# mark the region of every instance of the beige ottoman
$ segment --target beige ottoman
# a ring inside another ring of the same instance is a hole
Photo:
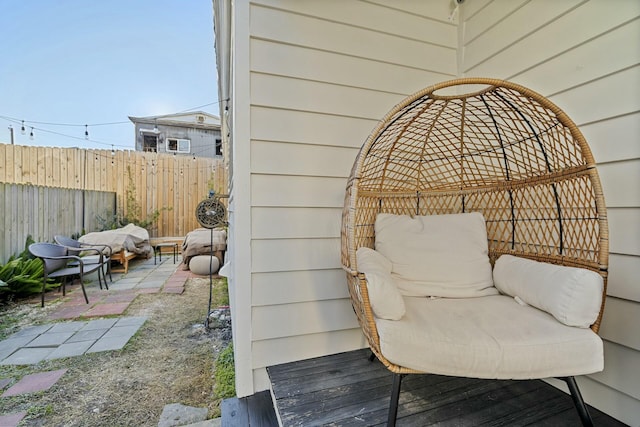
[[[189,264],[189,270],[193,273],[199,275],[207,275],[215,273],[219,270],[220,263],[217,257],[208,255],[198,255],[190,259]]]

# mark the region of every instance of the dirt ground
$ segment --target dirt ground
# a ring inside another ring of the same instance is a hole
[[[32,366],[0,366],[0,378],[20,378],[30,373],[67,368],[67,373],[49,390],[31,395],[0,398],[0,413],[5,414],[27,410],[28,414],[20,426],[110,426],[157,426],[163,408],[166,404],[175,403],[198,407],[208,407],[210,419],[219,415],[219,401],[214,392],[214,361],[217,355],[227,344],[228,334],[219,329],[208,329],[203,326],[207,311],[209,278],[190,278],[186,284],[184,294],[140,294],[126,312],[126,316],[148,316],[147,321],[122,350],[96,353],[71,358],[48,361]],[[19,316],[22,323],[29,318],[28,310],[33,310],[34,320],[42,316],[40,306],[14,306],[15,313],[1,313],[4,318]],[[221,282],[214,281],[214,287]]]

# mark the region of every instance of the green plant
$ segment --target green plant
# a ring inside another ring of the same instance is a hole
[[[10,296],[20,297],[24,297],[41,292],[42,286],[42,277],[44,273],[44,267],[41,259],[16,257],[12,256],[6,264],[0,267],[0,298],[6,299]],[[46,289],[51,289],[57,286],[57,283],[50,282],[46,284]]]
[[[99,225],[100,231],[119,228],[131,223],[149,230],[154,227],[162,211],[167,211],[172,210],[172,207],[164,207],[155,210],[145,216],[142,211],[142,208],[138,201],[137,191],[130,166],[127,166],[128,183],[125,193],[126,205],[126,211],[121,208],[114,214],[107,212],[102,216],[96,214],[96,219]]]
[[[235,384],[235,379],[234,356],[232,344],[229,344],[225,349],[221,351],[216,360],[215,365],[215,377],[216,381],[215,388],[215,392],[218,398],[222,399],[232,397],[236,395]]]
[[[6,300],[12,297],[24,297],[42,292],[42,277],[44,273],[44,267],[41,260],[33,257],[28,250],[28,246],[34,242],[32,236],[28,235],[25,242],[25,248],[20,254],[11,256],[5,265],[0,266],[0,299]],[[45,288],[49,290],[58,286],[58,283],[49,280]]]

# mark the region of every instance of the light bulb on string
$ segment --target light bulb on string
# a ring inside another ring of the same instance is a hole
[[[34,140],[33,126],[32,128],[31,126],[31,130],[29,136],[30,140]]]
[[[22,120],[21,130],[21,134],[24,135],[25,135],[26,131],[24,123],[24,120]]]
[[[85,124],[85,131],[84,136],[85,140],[88,140],[89,139],[88,126],[89,125]]]
[[[115,156],[115,154],[114,145],[112,144],[111,156]]]

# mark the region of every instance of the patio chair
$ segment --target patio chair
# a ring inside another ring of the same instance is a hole
[[[387,425],[395,425],[402,378],[405,374],[422,373],[489,379],[538,379],[556,377],[566,382],[583,425],[593,424],[573,377],[602,371],[604,363],[602,339],[597,335],[604,310],[608,264],[608,227],[601,185],[590,148],[574,122],[558,107],[539,94],[517,84],[495,79],[467,78],[442,83],[427,88],[403,100],[382,119],[359,151],[347,183],[342,225],[342,265],[346,272],[353,309],[373,354],[394,374]]]
[[[99,263],[104,267],[100,270],[105,283],[106,289],[108,289],[104,268],[105,266],[111,282],[113,283],[111,271],[111,260],[113,251],[110,245],[84,243],[61,235],[54,235],[54,241],[58,244],[67,247],[69,255],[81,256],[82,259],[85,264],[94,264]],[[87,255],[87,253],[93,253],[93,255]]]
[[[34,243],[28,246],[29,252],[34,256],[41,259],[44,265],[43,283],[41,301],[41,306],[44,307],[44,302],[46,285],[48,278],[63,278],[62,290],[64,295],[66,295],[66,277],[78,275],[86,303],[90,303],[84,286],[84,275],[100,269],[103,265],[99,263],[89,264],[85,264],[82,258],[75,255],[69,255],[67,247],[56,244],[48,243]],[[101,281],[100,275],[98,271],[98,280]]]

